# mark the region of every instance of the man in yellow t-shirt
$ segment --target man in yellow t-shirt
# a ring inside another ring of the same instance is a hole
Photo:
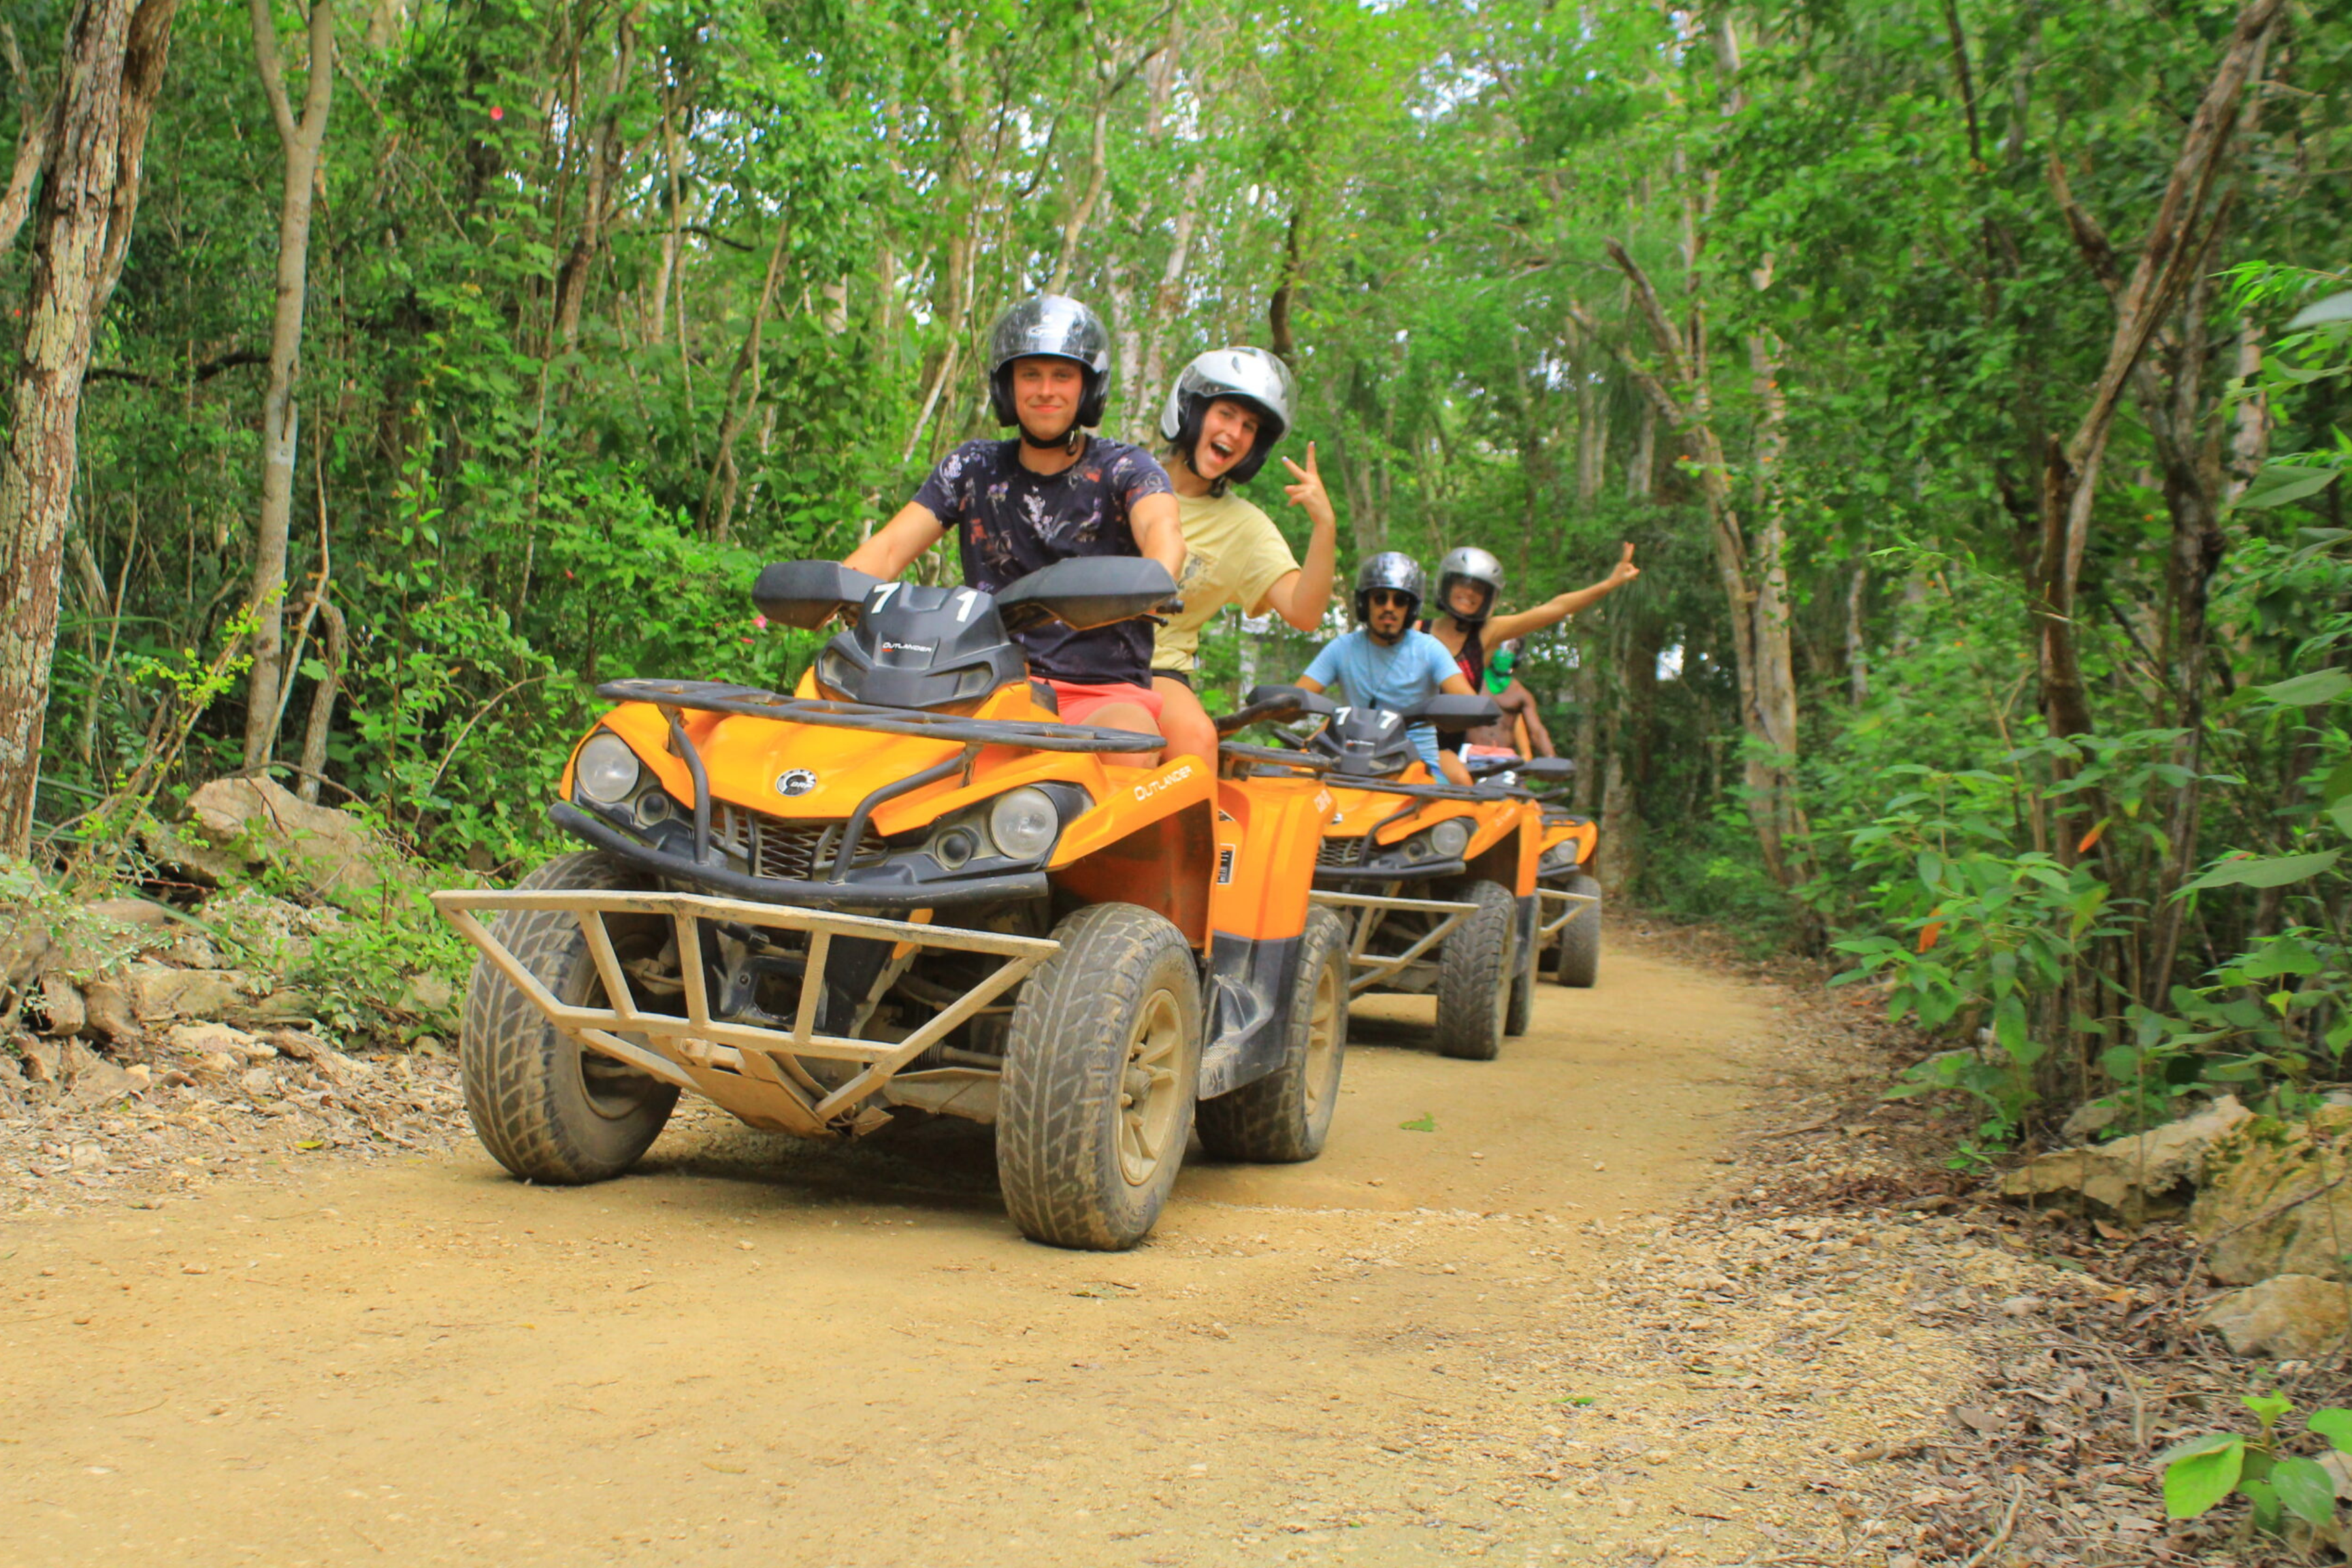
[[[1292,480],[1285,493],[1310,518],[1311,532],[1305,565],[1297,562],[1270,517],[1229,488],[1254,476],[1292,424],[1296,385],[1283,362],[1262,350],[1244,347],[1210,351],[1189,363],[1170,392],[1160,424],[1171,454],[1170,477],[1176,491],[1187,560],[1179,588],[1184,609],[1157,632],[1152,662],[1154,689],[1162,699],[1161,728],[1171,753],[1215,758],[1216,732],[1192,687],[1201,627],[1230,604],[1253,616],[1275,612],[1302,632],[1318,627],[1330,601],[1336,551],[1336,517],[1309,443],[1305,468],[1285,458]]]

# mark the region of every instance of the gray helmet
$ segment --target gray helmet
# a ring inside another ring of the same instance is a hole
[[[1409,595],[1413,602],[1408,612],[1408,625],[1416,614],[1425,595],[1426,580],[1422,568],[1411,555],[1399,552],[1382,552],[1362,562],[1356,577],[1354,601],[1359,622],[1370,624],[1370,595],[1376,589],[1400,590]]]
[[[1011,367],[1015,360],[1030,357],[1055,357],[1076,362],[1085,374],[1084,388],[1074,427],[1094,427],[1100,424],[1111,378],[1110,339],[1102,321],[1084,304],[1065,296],[1042,294],[1009,308],[991,328],[988,356],[989,391],[992,409],[1001,425],[1012,427],[1019,423],[1011,386]]]
[[[1475,628],[1484,624],[1493,611],[1499,596],[1503,575],[1501,563],[1493,554],[1480,548],[1465,546],[1450,551],[1441,562],[1437,596],[1439,606],[1461,624]],[[1484,602],[1475,614],[1465,616],[1453,606],[1450,599],[1453,587],[1462,581],[1478,584],[1485,590]]]
[[[1286,364],[1267,351],[1246,346],[1213,350],[1195,357],[1182,371],[1169,392],[1160,420],[1160,432],[1191,462],[1208,405],[1222,397],[1244,402],[1260,415],[1260,426],[1252,448],[1223,477],[1234,483],[1245,482],[1255,476],[1291,426],[1297,385]]]

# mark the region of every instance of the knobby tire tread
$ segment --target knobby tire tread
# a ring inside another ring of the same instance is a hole
[[[1337,968],[1339,1002],[1337,1050],[1343,1065],[1347,1036],[1348,927],[1331,910],[1310,909],[1293,989],[1295,1010],[1282,1067],[1263,1078],[1195,1107],[1195,1124],[1205,1151],[1220,1159],[1267,1163],[1300,1163],[1318,1157],[1328,1136],[1341,1073],[1334,1071],[1318,1127],[1309,1121],[1307,1071],[1311,1034],[1313,983],[1319,968]]]
[[[1574,988],[1589,988],[1595,985],[1601,953],[1602,905],[1596,903],[1587,908],[1561,931],[1553,975],[1559,984]],[[1592,877],[1580,873],[1569,880],[1566,890],[1600,897],[1601,886]]]
[[[1446,938],[1440,958],[1436,999],[1435,1043],[1441,1054],[1459,1059],[1491,1060],[1498,1056],[1502,1042],[1503,1007],[1496,1005],[1499,994],[1510,984],[1516,901],[1500,885],[1484,880],[1473,882],[1459,897],[1480,907]]]
[[[996,1150],[1000,1187],[1010,1216],[1025,1236],[1049,1245],[1086,1250],[1123,1250],[1139,1242],[1157,1220],[1192,1130],[1191,1089],[1198,1070],[1201,1006],[1198,972],[1190,944],[1166,918],[1137,905],[1092,905],[1067,917],[1054,931],[1063,949],[1028,978],[1014,1006],[1001,1087]],[[1189,1037],[1177,1069],[1187,1100],[1171,1136],[1172,1151],[1151,1184],[1129,1188],[1118,1166],[1118,1100],[1134,1016],[1164,964],[1171,975]]]
[[[498,1163],[518,1177],[550,1184],[583,1184],[619,1175],[651,1146],[675,1105],[677,1089],[660,1085],[645,1097],[644,1108],[618,1139],[603,1150],[588,1148],[566,1122],[556,1097],[564,1091],[558,1074],[579,1069],[566,1055],[581,1048],[554,1029],[530,997],[486,958],[480,958],[469,982],[460,1040],[461,1075],[468,1112],[479,1141]],[[492,931],[524,967],[561,996],[569,967],[585,960],[585,942],[575,917],[562,911],[510,911],[498,918]],[[516,890],[628,890],[637,884],[622,868],[597,851],[579,851],[546,861],[516,884]]]

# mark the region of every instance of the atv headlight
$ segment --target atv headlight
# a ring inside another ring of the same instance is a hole
[[[609,731],[598,731],[583,745],[574,763],[575,790],[595,802],[610,806],[626,799],[637,787],[642,773],[640,761],[626,742]]]
[[[1027,860],[1041,858],[1051,849],[1058,836],[1059,817],[1053,801],[1042,789],[1025,785],[1007,793],[994,802],[988,815],[989,833],[1002,855],[1009,858]]]
[[[1440,858],[1448,859],[1460,858],[1471,838],[1471,828],[1466,821],[1459,817],[1444,820],[1430,830],[1428,839],[1431,847]]]

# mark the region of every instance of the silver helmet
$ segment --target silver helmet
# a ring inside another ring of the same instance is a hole
[[[1447,552],[1440,565],[1437,598],[1439,606],[1461,624],[1475,628],[1484,624],[1493,611],[1499,596],[1503,575],[1501,563],[1494,555],[1481,548],[1465,546]],[[1453,605],[1452,590],[1456,584],[1467,582],[1483,587],[1485,599],[1474,614],[1465,615]]]
[[[1409,595],[1412,601],[1407,615],[1408,625],[1416,615],[1425,595],[1426,583],[1424,572],[1411,555],[1399,552],[1383,552],[1369,557],[1360,566],[1355,581],[1354,602],[1359,623],[1369,625],[1370,617],[1369,602],[1370,594],[1377,589],[1398,590]]]
[[[1208,406],[1219,398],[1232,398],[1252,406],[1261,418],[1253,448],[1222,477],[1236,484],[1252,479],[1292,426],[1297,386],[1288,367],[1274,354],[1257,348],[1243,346],[1213,350],[1197,356],[1184,367],[1168,394],[1160,420],[1160,434],[1191,462]]]
[[[991,328],[987,365],[991,407],[1001,425],[1012,427],[1019,423],[1011,386],[1011,367],[1019,358],[1053,357],[1076,362],[1084,373],[1084,390],[1073,429],[1099,426],[1111,379],[1110,339],[1103,322],[1089,308],[1066,296],[1042,294],[1009,308]]]

